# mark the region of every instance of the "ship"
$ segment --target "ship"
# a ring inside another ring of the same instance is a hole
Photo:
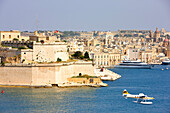
[[[114,67],[117,68],[125,68],[138,69],[151,69],[152,65],[145,63],[144,63],[140,61],[133,61],[127,60],[129,61],[122,61],[122,63],[120,63]]]

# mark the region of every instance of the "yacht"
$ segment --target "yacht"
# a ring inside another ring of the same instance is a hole
[[[144,63],[140,61],[133,61],[127,60],[129,61],[123,61],[123,62],[118,64],[118,65],[115,66],[115,68],[126,68],[139,69],[151,69],[151,65],[150,65],[146,63]]]

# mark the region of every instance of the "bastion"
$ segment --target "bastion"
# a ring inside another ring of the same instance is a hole
[[[17,87],[15,86],[22,87],[47,87],[56,86],[59,84],[65,83],[69,81],[66,79],[73,76],[77,76],[81,73],[82,74],[87,74],[93,76],[95,75],[94,71],[95,67],[93,66],[91,62],[83,62],[79,63],[77,62],[73,62],[71,63],[53,64],[37,64],[23,65],[25,64],[10,65],[0,66],[0,85],[1,87],[6,86],[12,86]]]

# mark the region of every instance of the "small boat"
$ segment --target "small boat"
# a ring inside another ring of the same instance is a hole
[[[124,61],[121,63],[118,64],[120,65],[116,65],[115,68],[126,68],[139,69],[151,69],[152,65],[145,63],[144,63],[140,61],[133,61],[127,60],[129,61]]]
[[[170,65],[170,60],[168,59],[169,60],[162,61],[162,65]]]

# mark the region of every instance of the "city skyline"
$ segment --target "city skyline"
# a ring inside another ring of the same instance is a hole
[[[43,0],[37,0],[35,1],[31,0],[27,1],[19,0],[11,1],[13,0],[1,0],[0,3],[0,30],[19,30],[23,31],[25,30],[29,31],[40,30],[52,30],[57,29],[63,31],[94,31],[116,31],[120,29],[140,29],[155,30],[157,26],[159,29],[164,28],[168,31],[170,31],[170,22],[169,24],[170,17],[169,13],[170,9],[168,6],[170,3],[168,0],[160,1],[162,0],[151,0],[147,1],[147,0],[140,1],[130,0],[126,1],[120,0],[122,1],[118,1],[106,0],[108,1],[97,0],[89,1],[91,0],[82,1],[74,0],[70,1],[64,0],[60,1],[58,0],[54,1],[54,0],[49,1]]]

